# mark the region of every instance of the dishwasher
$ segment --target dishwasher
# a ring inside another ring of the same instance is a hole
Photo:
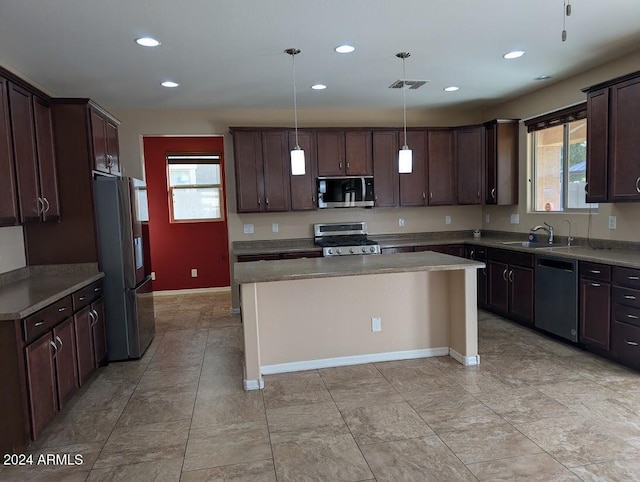
[[[578,342],[578,283],[577,260],[573,260],[544,255],[536,255],[535,270],[535,305],[534,326],[545,331],[574,342]]]

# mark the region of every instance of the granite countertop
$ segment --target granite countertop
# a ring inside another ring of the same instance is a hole
[[[367,255],[357,256],[343,256],[270,261],[261,261],[234,264],[234,281],[238,284],[318,278],[408,272],[453,270],[485,267],[484,263],[439,253],[426,251],[428,252],[404,253],[386,256]]]
[[[105,276],[104,273],[98,272],[94,264],[90,265],[79,265],[43,266],[23,268],[10,273],[9,282],[0,283],[0,320],[14,320],[24,318]]]

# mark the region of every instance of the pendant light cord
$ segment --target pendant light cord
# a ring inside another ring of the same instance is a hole
[[[403,96],[403,113],[404,135],[404,148],[408,147],[407,146],[407,131],[406,108],[406,94],[405,90],[406,86],[405,60],[406,56],[403,56],[403,86],[402,90]]]
[[[295,51],[290,55],[292,56],[293,86],[294,115],[295,135],[296,140],[296,144],[295,149],[300,149],[298,138],[298,131],[297,108],[296,82],[295,63],[295,55],[301,51],[297,51],[293,50]]]

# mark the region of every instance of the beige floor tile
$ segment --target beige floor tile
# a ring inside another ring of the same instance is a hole
[[[515,481],[519,480],[530,482],[578,482],[580,479],[574,475],[571,471],[559,463],[546,453],[529,455],[473,464],[467,466],[480,482]]]
[[[363,453],[378,482],[413,482],[470,481],[476,480],[471,473],[439,438],[434,436],[430,437],[405,440],[368,445],[361,447]]]
[[[265,404],[266,408],[278,408],[297,405],[301,405],[313,403],[332,402],[332,399],[325,385],[323,380],[315,370],[310,372],[305,372],[295,373],[288,377],[265,377],[265,388],[263,392]]]
[[[404,398],[386,379],[382,378],[377,379],[372,379],[347,382],[342,382],[334,388],[330,389],[331,396],[340,410],[378,405],[383,405],[403,402]]]
[[[200,378],[198,386],[198,394],[200,394],[202,398],[208,396],[218,396],[228,394],[237,394],[244,393],[242,375],[223,373],[217,373],[211,374],[208,372],[203,372]]]
[[[266,419],[263,399],[261,391],[251,391],[249,392],[226,394],[218,396],[213,396],[203,393],[197,395],[193,418],[194,425],[210,425],[221,424],[219,425],[247,422],[264,422]]]
[[[276,473],[278,482],[310,480],[339,482],[344,481],[359,481],[374,478],[358,447],[350,434],[339,435],[273,444],[273,451]]]
[[[136,391],[166,388],[172,388],[180,390],[193,390],[197,389],[200,377],[201,368],[196,366],[195,367],[181,368],[174,367],[163,369],[150,370],[144,373],[137,385]]]
[[[579,476],[581,480],[588,482],[599,482],[606,481],[610,482],[625,481],[632,481],[640,479],[640,457],[633,457],[605,462],[601,463],[572,468],[572,471]]]
[[[271,447],[266,423],[254,422],[248,422],[230,425],[217,425],[211,426],[193,425],[190,432],[186,450],[184,464],[184,470],[192,470],[272,459]]]
[[[136,390],[126,406],[118,422],[118,427],[184,420],[190,420],[193,414],[196,391],[195,387],[190,389],[179,387],[166,387],[155,389]]]
[[[212,481],[225,482],[229,481],[238,482],[276,482],[275,470],[272,460],[265,460],[261,461],[199,470],[193,471],[184,471],[182,475],[181,482],[201,482]]]
[[[92,470],[88,477],[87,482],[174,482],[178,482],[180,479],[183,461],[182,457],[165,460],[157,460],[150,462],[146,462],[135,464],[131,464]]]
[[[341,414],[333,402],[324,402],[326,403],[309,404],[267,409],[267,420],[272,444],[279,443],[349,433],[349,430]]]
[[[365,382],[372,379],[382,379],[383,377],[379,370],[372,364],[363,364],[359,365],[356,365],[332,368],[329,368],[318,370],[328,389],[338,388],[345,383],[352,383]]]
[[[117,427],[110,436],[94,466],[94,469],[179,458],[183,457],[189,432],[190,420],[179,421],[127,427]]]
[[[412,408],[407,402],[402,403],[359,408],[348,410],[343,410],[342,414],[348,426],[359,446],[370,444],[398,440],[431,436],[435,433]]]
[[[631,457],[640,455],[640,451],[620,438],[615,436],[592,421],[583,417],[576,416],[559,419],[550,419],[517,425],[516,428],[562,464],[571,468],[620,458]]]
[[[549,418],[553,418],[566,417],[576,415],[569,408],[539,391],[525,388],[526,389],[517,389],[489,395],[479,395],[478,397],[485,404],[508,422],[514,424],[532,422]]]

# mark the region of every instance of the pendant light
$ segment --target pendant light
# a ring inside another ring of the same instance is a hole
[[[403,69],[402,87],[403,99],[403,119],[404,143],[399,152],[398,161],[399,159],[399,173],[412,173],[412,151],[407,144],[407,133],[406,110],[406,101],[405,84],[406,80],[405,67],[405,59],[410,56],[410,52],[400,52],[395,56],[402,59]]]
[[[294,112],[295,134],[295,147],[290,151],[291,173],[293,175],[305,175],[306,172],[305,167],[305,159],[304,150],[299,146],[298,137],[297,105],[296,83],[295,66],[295,56],[301,52],[301,50],[293,48],[285,49],[285,53],[292,56],[293,78],[293,94]]]

